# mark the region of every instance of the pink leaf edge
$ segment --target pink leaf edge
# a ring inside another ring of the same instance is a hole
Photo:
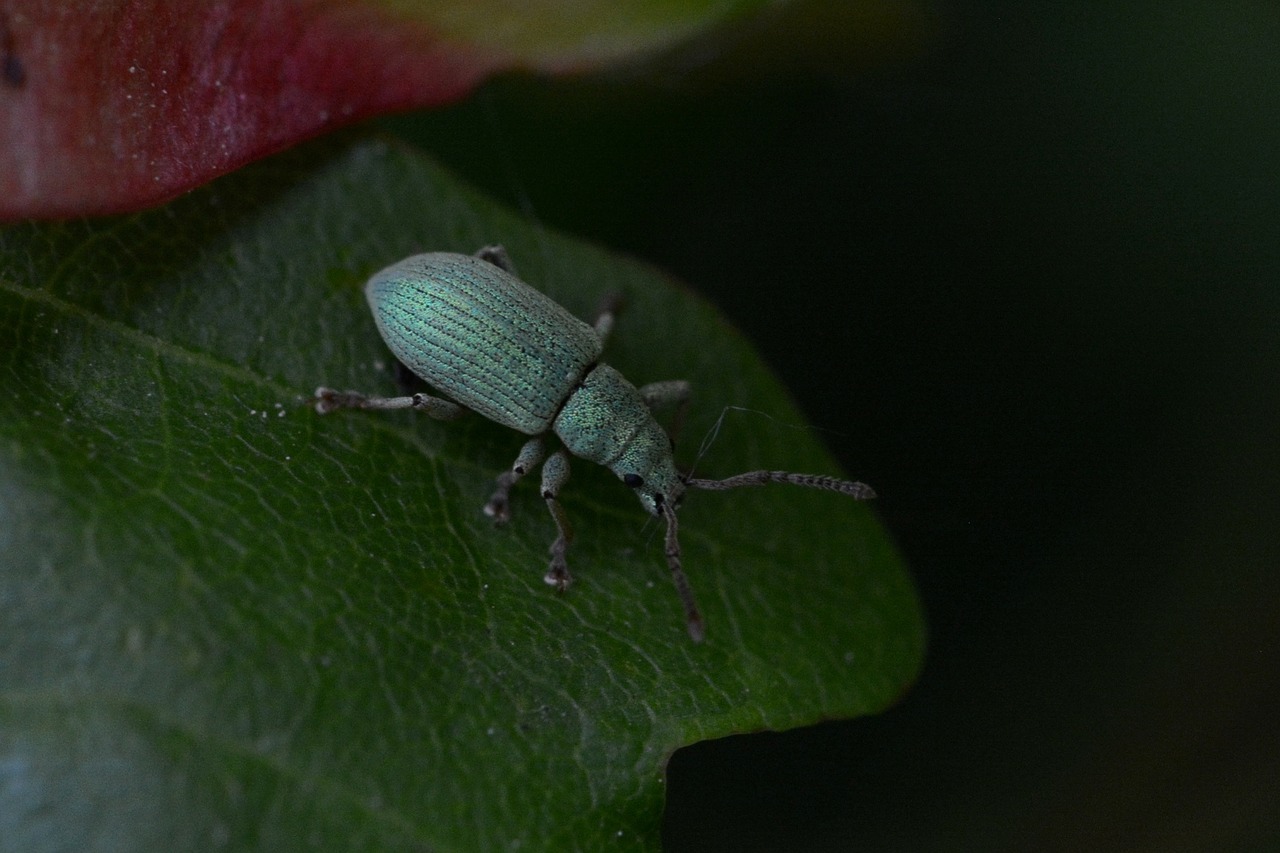
[[[67,4],[45,0],[0,0],[0,220],[53,219],[126,212],[156,205],[238,167],[303,140],[377,114],[445,103],[461,97],[494,71],[515,64],[510,58],[437,38],[419,22],[402,19],[371,5],[333,0],[229,0],[189,4],[171,0],[92,0]]]

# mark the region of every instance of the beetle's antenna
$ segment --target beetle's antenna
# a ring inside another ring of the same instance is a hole
[[[785,428],[825,432],[840,435],[836,432],[808,425],[789,423],[778,419],[767,412],[735,405],[729,405],[724,407],[714,424],[710,427],[705,435],[692,464],[687,471],[687,477],[692,478],[697,466],[718,438],[719,434],[729,412],[742,412],[756,415],[779,424]]]
[[[689,476],[692,476],[698,464],[718,437],[720,431],[726,416],[729,410],[736,407],[725,406],[713,426],[709,429],[704,437],[698,450],[693,463],[689,470]]]
[[[667,521],[667,531],[665,545],[665,550],[673,580],[685,610],[688,631],[694,642],[702,642],[705,634],[703,620],[682,567],[681,551],[678,539],[678,525],[674,507],[663,507],[663,514]]]
[[[757,486],[775,482],[786,483],[807,487],[838,492],[858,500],[865,500],[875,498],[876,494],[872,488],[863,483],[845,480],[827,476],[775,471],[760,470],[741,474],[721,480],[714,480],[690,478],[685,481],[687,486],[707,490],[725,490],[747,486]]]

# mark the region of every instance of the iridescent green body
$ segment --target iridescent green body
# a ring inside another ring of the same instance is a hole
[[[647,485],[637,490],[647,510],[656,515],[661,501],[677,501],[684,490],[672,457],[670,440],[639,391],[616,370],[598,362],[604,347],[599,332],[508,271],[480,257],[450,253],[427,253],[407,258],[373,275],[364,290],[382,337],[396,358],[423,380],[463,406],[495,422],[535,437],[552,430],[572,454],[612,469],[619,478],[638,477]]]

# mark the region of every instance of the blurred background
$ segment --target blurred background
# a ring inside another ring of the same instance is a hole
[[[1280,850],[1280,292],[1280,5],[1245,0],[1059,4],[991,1],[977,7],[945,2],[887,25],[851,12],[796,10],[758,31],[733,32],[620,76],[551,81],[515,76],[495,81],[467,102],[441,112],[387,122],[486,190],[546,224],[654,262],[715,303],[761,350],[849,474],[877,487],[881,514],[909,562],[928,613],[930,652],[918,684],[883,716],[703,743],[672,758],[664,836],[669,850]],[[753,429],[751,414],[738,414],[725,428]]]

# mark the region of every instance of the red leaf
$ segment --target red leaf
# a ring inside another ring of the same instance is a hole
[[[512,58],[435,37],[423,24],[374,7],[333,0],[222,0],[188,3],[171,0],[0,0],[0,219],[67,217],[134,210],[161,202],[243,164],[320,133],[378,113],[441,103],[462,96],[495,69],[513,64]]]

